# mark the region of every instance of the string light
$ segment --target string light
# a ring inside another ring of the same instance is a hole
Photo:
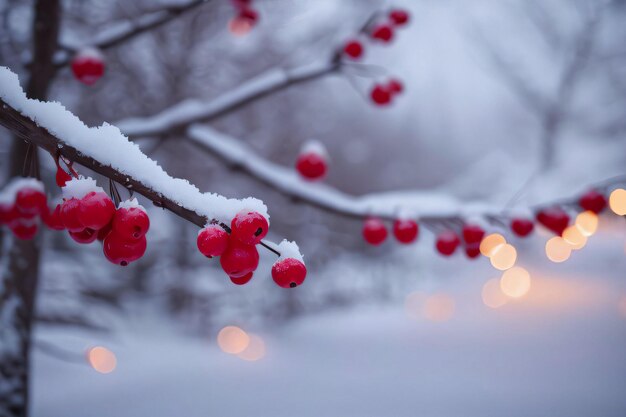
[[[564,239],[558,236],[555,236],[547,241],[545,248],[547,258],[556,263],[560,263],[566,261],[570,257],[572,248]]]
[[[495,233],[487,236],[481,241],[480,246],[480,253],[486,257],[491,257],[495,252],[498,248],[506,244],[506,239],[501,234]]]
[[[596,233],[598,226],[598,216],[594,212],[590,211],[586,211],[577,215],[575,222],[575,224],[584,236],[589,237]]]
[[[505,244],[497,247],[491,256],[490,261],[493,267],[499,270],[506,270],[514,266],[517,258],[517,252],[514,246],[509,244]]]
[[[217,339],[218,345],[223,352],[231,354],[238,354],[244,351],[248,346],[250,342],[250,337],[245,331],[238,327],[234,326],[227,326],[222,328],[218,334]]]
[[[97,346],[88,350],[86,354],[87,360],[91,367],[98,372],[103,374],[107,374],[112,372],[116,369],[117,361],[115,354],[107,348],[101,346]]]
[[[530,275],[527,270],[521,267],[514,267],[504,272],[500,280],[500,287],[503,293],[512,298],[520,298],[527,294],[530,289],[531,283]]]
[[[626,190],[620,188],[615,190],[610,194],[609,201],[609,205],[612,211],[616,214],[622,216],[626,215]]]
[[[583,248],[587,242],[587,238],[582,232],[579,227],[575,224],[566,228],[563,233],[563,239],[566,243],[570,245],[572,249],[578,250]]]
[[[498,308],[504,305],[508,302],[508,298],[502,291],[500,285],[500,279],[495,278],[488,281],[483,285],[482,292],[482,299],[485,305],[493,309]]]

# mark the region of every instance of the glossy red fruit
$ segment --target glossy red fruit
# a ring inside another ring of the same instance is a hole
[[[359,59],[363,54],[364,49],[361,42],[357,40],[352,40],[347,42],[344,46],[344,50],[343,51],[345,55],[353,59]]]
[[[231,235],[233,238],[246,245],[256,245],[268,234],[269,225],[265,217],[257,212],[253,211],[241,211],[231,220]]]
[[[110,223],[106,225],[98,231],[97,236],[97,240],[103,242],[104,240],[112,230],[112,222],[110,222]]]
[[[241,277],[229,277],[232,283],[236,284],[237,285],[244,285],[248,283],[252,278],[253,276],[253,272],[251,272]]]
[[[455,252],[457,248],[460,244],[460,240],[456,233],[452,231],[444,231],[437,236],[436,244],[436,248],[439,253],[445,256],[451,256]]]
[[[197,237],[197,246],[200,253],[207,257],[221,256],[228,246],[229,238],[228,233],[221,227],[217,225],[209,225],[200,231]]]
[[[229,277],[240,278],[256,270],[259,262],[259,257],[258,252],[255,246],[242,244],[242,243],[236,240],[232,239],[229,244],[226,250],[220,257],[220,263],[224,271]]]
[[[393,38],[394,33],[391,26],[385,24],[381,24],[374,28],[371,34],[371,37],[376,40],[378,40],[385,43],[389,43]]]
[[[399,219],[394,222],[393,228],[393,232],[395,237],[400,243],[407,244],[415,241],[417,237],[419,232],[419,228],[418,223],[412,220],[408,219]]]
[[[470,243],[465,246],[465,252],[467,257],[471,259],[473,259],[477,258],[480,254],[480,243]]]
[[[390,104],[391,100],[391,93],[386,87],[379,84],[376,84],[370,92],[370,96],[372,100],[376,105],[380,106],[384,106]]]
[[[110,223],[116,211],[114,203],[106,193],[102,192],[96,192],[92,191],[83,197],[80,202],[78,217],[79,221],[86,227],[96,230],[99,230]]]
[[[0,225],[7,225],[19,218],[19,212],[14,204],[0,203]]]
[[[55,230],[64,230],[65,228],[62,221],[61,216],[61,204],[57,204],[53,211],[46,211],[44,215],[42,215],[42,219],[45,225],[49,228]]]
[[[27,214],[36,215],[44,213],[48,209],[47,204],[47,196],[42,192],[33,188],[23,188],[16,193],[15,205],[22,213]]]
[[[249,7],[244,7],[240,9],[240,10],[237,17],[239,19],[244,20],[253,25],[257,23],[259,19],[259,15],[257,11]]]
[[[375,245],[380,245],[386,240],[388,233],[384,223],[381,219],[374,217],[366,219],[363,225],[362,233],[363,237],[368,244]]]
[[[597,214],[601,212],[606,208],[607,204],[606,197],[602,194],[595,190],[591,190],[586,193],[580,198],[579,203],[580,207],[587,211],[591,211]]]
[[[69,234],[72,239],[78,243],[83,244],[89,244],[95,241],[98,235],[97,231],[89,228],[85,228],[84,230],[78,232],[74,232],[70,231]]]
[[[404,90],[404,86],[402,82],[400,80],[396,79],[392,79],[388,81],[387,86],[387,90],[392,94],[399,94],[403,92]]]
[[[106,258],[111,262],[118,265],[126,266],[130,263],[139,259],[144,255],[147,247],[147,241],[145,235],[136,239],[128,240],[116,233],[112,232],[105,237],[103,244],[103,252]]]
[[[525,237],[529,235],[533,231],[534,227],[534,223],[530,220],[522,218],[514,218],[511,222],[510,226],[512,231],[519,237]]]
[[[69,231],[76,232],[81,231],[86,227],[79,221],[80,201],[76,198],[72,198],[64,201],[61,205],[60,211],[60,215],[61,221],[64,227]]]
[[[57,170],[55,180],[56,180],[56,184],[60,187],[64,187],[68,181],[72,179],[71,175],[69,174],[58,165],[57,166]]]
[[[570,219],[566,212],[558,207],[552,207],[541,210],[537,213],[536,217],[537,221],[547,228],[552,231],[556,234],[560,236],[569,224]]]
[[[389,14],[389,16],[394,25],[399,26],[400,26],[404,25],[408,23],[410,18],[408,11],[401,9],[393,9]]]
[[[77,79],[84,84],[88,85],[92,85],[96,82],[103,76],[105,67],[104,62],[101,57],[96,54],[86,54],[78,53],[73,59],[71,64],[72,72]]]
[[[486,232],[480,226],[472,224],[465,224],[462,229],[463,239],[467,244],[476,243],[480,243]]]
[[[296,162],[296,168],[300,175],[307,179],[316,180],[323,178],[326,174],[327,170],[327,161],[323,156],[313,152],[308,152],[300,155]]]
[[[13,233],[15,237],[21,240],[28,240],[33,239],[36,234],[38,230],[38,225],[34,222],[23,222],[17,221],[10,224],[10,229]]]
[[[122,207],[117,210],[113,216],[112,227],[113,231],[121,237],[128,240],[135,239],[139,239],[144,236],[148,232],[150,225],[150,221],[146,212],[141,207]]]
[[[272,277],[275,283],[282,288],[293,288],[302,284],[306,278],[307,270],[305,264],[294,258],[286,258],[278,261],[272,266]]]

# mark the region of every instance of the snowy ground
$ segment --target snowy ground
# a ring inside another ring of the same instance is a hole
[[[446,321],[432,321],[413,308],[408,313],[402,299],[381,306],[362,305],[346,310],[334,310],[279,325],[249,328],[233,314],[231,322],[261,335],[266,342],[267,356],[253,363],[219,351],[213,331],[204,338],[185,336],[179,324],[155,314],[132,314],[109,335],[40,332],[39,338],[78,352],[91,345],[105,345],[117,354],[117,368],[110,374],[98,374],[84,362],[68,363],[38,351],[34,367],[34,416],[208,416],[416,416],[626,416],[624,388],[626,381],[626,261],[623,229],[594,236],[584,251],[575,253],[568,263],[556,265],[544,260],[536,243],[520,251],[523,261],[533,275],[531,291],[523,299],[493,310],[482,303],[481,290],[485,280],[499,275],[483,260],[470,264],[464,260],[429,263],[431,278],[414,282],[416,294],[445,294],[455,301],[453,316]],[[407,262],[379,277],[382,281],[398,274],[418,274],[411,269],[416,257],[406,250]],[[343,266],[344,270],[358,271],[355,265]]]

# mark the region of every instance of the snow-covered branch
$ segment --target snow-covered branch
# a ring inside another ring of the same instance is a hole
[[[162,135],[183,129],[194,122],[209,121],[290,86],[296,84],[303,83],[321,77],[339,70],[341,65],[339,60],[334,59],[328,62],[288,69],[272,69],[242,84],[238,87],[208,102],[195,99],[185,100],[155,115],[143,118],[131,118],[122,120],[115,123],[128,137],[155,136]]]
[[[99,127],[90,128],[60,104],[55,102],[44,102],[28,99],[21,88],[17,76],[5,67],[0,69],[0,123],[21,139],[34,144],[55,156],[59,154],[70,160],[86,167],[142,195],[153,202],[157,206],[167,209],[179,216],[201,227],[213,220],[228,224],[237,213],[244,209],[253,210],[269,218],[266,207],[262,201],[252,198],[240,200],[227,198],[213,193],[204,193],[186,180],[171,177],[154,161],[143,154],[137,145],[129,141],[115,126],[104,124]],[[267,248],[276,252],[281,251],[281,246],[266,242]]]

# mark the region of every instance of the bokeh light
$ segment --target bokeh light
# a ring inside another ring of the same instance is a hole
[[[245,331],[238,327],[234,326],[226,326],[220,330],[217,337],[217,341],[220,349],[226,353],[233,354],[239,354],[247,348],[250,342],[250,337]]]
[[[577,225],[573,225],[566,228],[563,233],[563,240],[570,245],[573,249],[577,250],[581,249],[585,246],[587,242],[587,238],[578,227]]]
[[[496,233],[494,233],[487,236],[481,241],[480,246],[480,251],[483,256],[490,257],[492,256],[496,249],[507,243],[503,235]]]
[[[502,292],[500,285],[500,279],[495,278],[488,281],[483,285],[482,292],[482,299],[485,305],[491,308],[498,308],[504,305],[508,302],[509,298]]]
[[[236,36],[245,36],[251,31],[253,27],[253,23],[248,19],[237,17],[233,17],[230,21],[228,26],[230,33]]]
[[[266,352],[266,348],[264,340],[259,336],[255,334],[248,334],[249,338],[249,342],[247,347],[241,352],[237,356],[243,360],[252,361],[257,361],[261,359],[265,356]]]
[[[451,296],[444,294],[434,294],[426,299],[423,310],[425,318],[434,321],[446,321],[453,317],[455,310],[455,301]]]
[[[615,190],[610,194],[609,201],[609,205],[611,209],[615,214],[620,215],[626,215],[626,190],[620,188]]]
[[[100,346],[96,346],[88,350],[86,354],[87,360],[91,367],[95,370],[100,373],[107,374],[112,372],[116,369],[117,361],[115,354],[107,348]]]
[[[593,235],[597,231],[598,225],[598,216],[594,212],[590,211],[586,211],[577,215],[576,219],[575,224],[579,229],[584,236],[589,237]]]
[[[500,280],[500,287],[503,293],[512,298],[520,298],[527,294],[530,289],[531,283],[530,275],[527,270],[521,267],[514,267],[504,272]]]
[[[490,259],[490,261],[493,267],[499,270],[506,270],[514,266],[517,259],[517,252],[514,246],[507,244],[496,247]]]
[[[569,258],[571,254],[572,248],[564,239],[558,236],[555,236],[547,241],[545,247],[545,251],[548,258],[552,261],[556,263],[564,262]]]

